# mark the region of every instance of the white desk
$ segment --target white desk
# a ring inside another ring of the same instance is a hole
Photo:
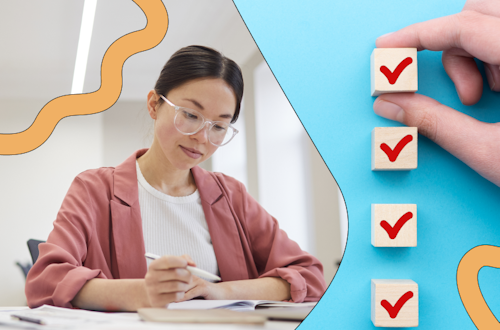
[[[228,330],[232,329],[259,330],[267,329],[272,330],[294,330],[301,322],[275,321],[268,321],[262,326],[254,325],[232,324],[204,324],[198,323],[194,324],[166,323],[145,322],[141,321],[137,313],[109,313],[117,316],[116,320],[111,322],[99,324],[92,324],[91,328],[97,330],[120,330],[165,329],[172,329],[189,330],[193,329],[216,330]],[[0,330],[18,330],[22,329],[21,327],[1,324],[2,319],[10,318],[10,313],[20,310],[27,309],[27,307],[0,307]],[[19,321],[18,323],[31,327],[31,329],[63,329],[54,327],[44,326]],[[74,326],[63,328],[72,330],[89,329],[89,324],[79,325],[75,322]]]

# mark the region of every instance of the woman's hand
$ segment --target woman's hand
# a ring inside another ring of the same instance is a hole
[[[454,83],[462,104],[471,105],[479,101],[482,93],[483,80],[474,60],[476,58],[483,61],[488,82],[491,89],[496,92],[500,92],[500,1],[476,0],[468,0],[460,13],[412,25],[390,34],[377,38],[376,45],[380,48],[415,47],[421,50],[443,51],[442,60],[444,68]],[[384,94],[376,99],[373,106],[375,113],[383,117],[400,122],[408,126],[418,127],[419,132],[437,143],[475,170],[485,178],[500,186],[500,123],[493,124],[481,122],[423,95],[410,93]]]
[[[185,296],[186,291],[193,287],[193,281],[194,277],[186,268],[187,265],[196,266],[192,259],[187,255],[181,256],[164,256],[151,262],[144,280],[146,292],[151,307],[164,307],[172,302],[182,301]]]
[[[184,296],[180,301],[186,301],[198,297],[202,297],[207,300],[218,300],[229,299],[226,291],[227,287],[226,282],[222,283],[213,283],[193,275],[192,277],[192,281],[189,286],[190,287],[186,292]]]
[[[202,279],[196,276],[192,276],[193,280],[181,301],[189,300],[198,297],[211,300],[233,300],[237,299],[258,300],[277,300],[279,301],[291,299],[290,290],[290,284],[281,278],[267,277],[255,279],[232,281],[213,283]]]

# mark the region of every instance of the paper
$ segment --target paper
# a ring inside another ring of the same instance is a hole
[[[90,328],[94,325],[98,324],[115,323],[130,323],[131,321],[140,322],[139,316],[135,313],[109,313],[63,308],[46,305],[33,309],[26,309],[14,311],[6,311],[1,313],[0,318],[0,324],[7,324],[10,326],[23,327],[35,329],[44,329],[51,328],[58,329],[65,328],[86,327]],[[26,316],[32,319],[39,320],[43,325],[22,321],[17,321],[11,316]]]

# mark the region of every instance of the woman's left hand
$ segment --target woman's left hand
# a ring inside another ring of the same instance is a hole
[[[205,280],[193,275],[192,280],[190,284],[191,288],[186,291],[184,296],[181,301],[186,301],[198,297],[202,297],[207,300],[216,300],[229,299],[226,297],[225,286],[220,283],[213,283]]]
[[[268,277],[246,280],[230,281],[215,283],[209,282],[196,276],[192,275],[192,280],[189,284],[184,296],[180,301],[186,301],[198,297],[202,297],[208,300],[231,300],[236,299],[259,300],[275,300],[279,301],[291,299],[290,288],[290,284],[281,278],[272,277]]]

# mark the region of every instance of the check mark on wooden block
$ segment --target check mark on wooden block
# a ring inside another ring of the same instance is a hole
[[[412,212],[408,212],[401,216],[393,227],[386,221],[384,220],[380,222],[380,224],[386,231],[391,239],[395,239],[403,225],[409,220],[413,217],[413,216]]]
[[[381,143],[380,147],[386,154],[391,162],[395,162],[403,148],[410,142],[414,139],[413,138],[412,135],[407,135],[402,139],[401,139],[395,147],[396,148],[392,149],[385,143]]]
[[[385,75],[391,85],[394,85],[402,72],[405,68],[413,62],[412,58],[411,57],[407,57],[401,62],[399,64],[393,72],[390,71],[386,66],[382,66],[380,67],[380,71]]]
[[[385,299],[381,301],[381,305],[386,309],[389,314],[389,315],[392,319],[396,318],[399,312],[406,302],[413,297],[413,291],[409,291],[404,294],[404,295],[400,297],[394,306],[393,306],[386,300]]]

